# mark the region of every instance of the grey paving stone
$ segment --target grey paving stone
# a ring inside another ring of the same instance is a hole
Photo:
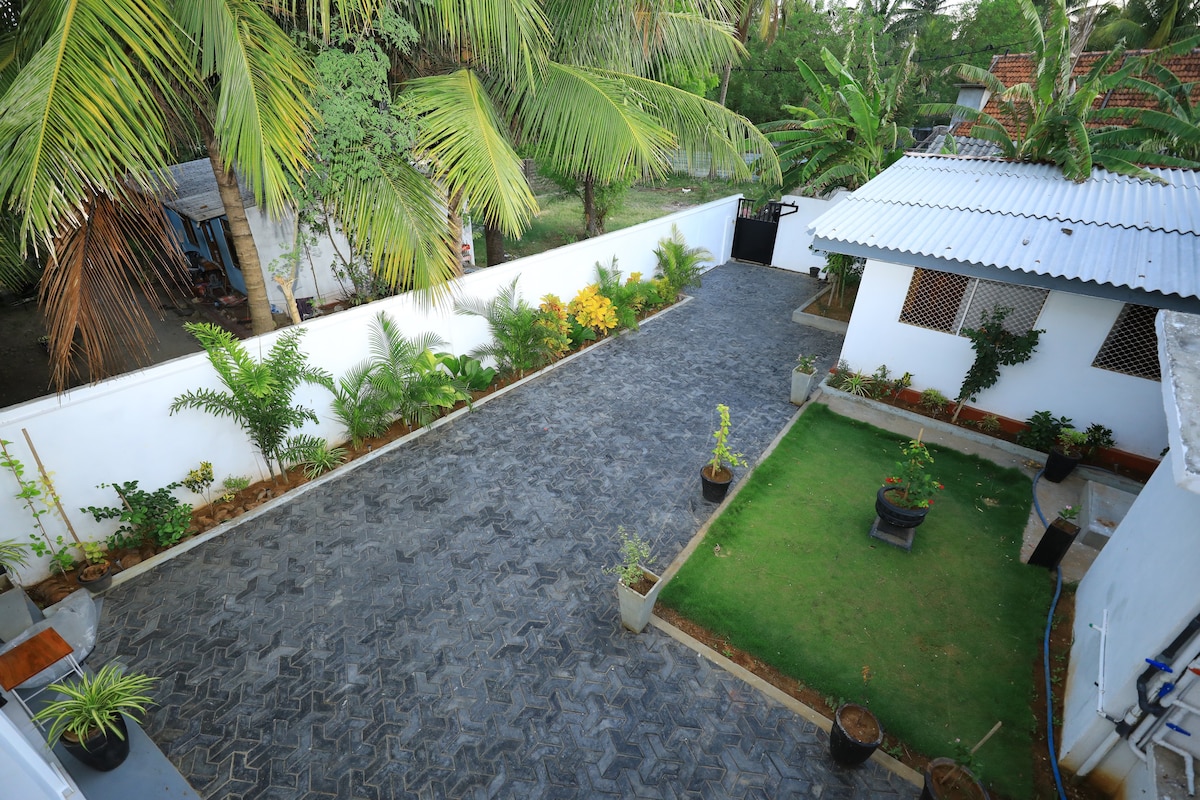
[[[878,766],[843,771],[828,760],[819,730],[654,629],[635,637],[620,628],[612,579],[599,570],[616,559],[616,526],[634,527],[652,540],[661,563],[671,560],[714,509],[700,498],[698,471],[708,450],[717,402],[731,405],[734,447],[755,460],[795,411],[788,401],[789,372],[797,352],[816,352],[829,367],[840,348],[840,337],[791,323],[791,311],[814,290],[812,278],[765,268],[729,263],[707,274],[692,301],[417,440],[108,593],[94,664],[118,657],[163,679],[147,731],[207,798],[527,798],[532,797],[913,798],[918,792]]]

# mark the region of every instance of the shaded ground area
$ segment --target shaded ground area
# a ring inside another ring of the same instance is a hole
[[[164,678],[147,729],[203,795],[210,798],[571,797],[681,797],[914,798],[918,791],[873,764],[849,772],[831,765],[820,731],[654,629],[636,637],[619,628],[613,579],[599,571],[616,560],[618,524],[636,528],[652,540],[660,563],[668,563],[713,509],[699,499],[698,476],[720,401],[732,406],[735,448],[756,459],[795,411],[787,401],[789,374],[797,352],[819,352],[826,368],[840,349],[840,337],[790,323],[791,311],[814,291],[815,280],[791,273],[730,263],[707,275],[696,299],[405,446],[231,531],[108,593],[94,665],[115,658]]]

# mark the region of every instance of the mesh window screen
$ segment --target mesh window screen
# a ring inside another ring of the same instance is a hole
[[[1154,323],[1157,312],[1157,308],[1131,304],[1125,304],[1091,366],[1157,381],[1161,379],[1159,366],[1157,336]]]
[[[962,328],[977,325],[983,312],[998,306],[1013,308],[1005,321],[1005,328],[1016,334],[1024,333],[1033,327],[1048,294],[1048,290],[999,282],[969,278],[955,274],[917,268],[914,272],[900,317],[901,322],[959,335]]]
[[[961,275],[917,268],[914,272],[900,317],[901,322],[950,333],[957,332],[956,320],[970,279]]]

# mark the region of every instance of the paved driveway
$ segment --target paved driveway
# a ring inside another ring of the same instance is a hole
[[[694,300],[477,409],[470,414],[253,520],[108,594],[95,664],[114,658],[164,677],[147,730],[203,796],[210,798],[710,797],[715,798],[913,798],[917,791],[875,764],[847,771],[831,765],[819,730],[653,628],[636,637],[619,627],[613,580],[599,569],[615,561],[618,524],[637,529],[652,540],[661,565],[670,562],[713,509],[700,500],[698,476],[720,401],[732,406],[734,448],[756,459],[795,411],[787,397],[790,368],[798,351],[818,352],[827,366],[836,357],[841,337],[792,324],[789,314],[817,285],[807,276],[730,263],[707,274]]]

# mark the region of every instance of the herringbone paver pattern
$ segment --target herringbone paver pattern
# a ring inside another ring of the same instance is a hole
[[[730,263],[708,274],[692,302],[482,407],[471,414],[192,551],[108,594],[95,664],[115,658],[164,677],[147,730],[207,798],[539,798],[544,797],[913,798],[914,789],[875,765],[847,771],[831,765],[820,731],[651,627],[638,637],[620,629],[612,580],[599,569],[615,560],[617,525],[634,527],[651,537],[662,564],[672,559],[713,509],[700,500],[698,476],[719,401],[732,406],[736,448],[756,458],[794,412],[787,395],[790,367],[798,351],[821,353],[828,365],[841,347],[839,337],[791,324],[790,313],[815,286],[809,277]]]

